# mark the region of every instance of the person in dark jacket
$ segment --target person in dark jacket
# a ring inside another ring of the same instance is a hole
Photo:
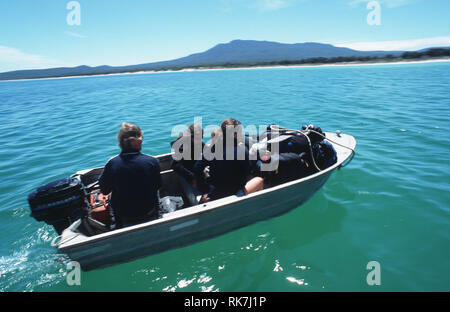
[[[202,203],[232,195],[246,195],[257,191],[263,189],[263,179],[259,177],[255,177],[249,181],[249,177],[251,166],[248,150],[245,145],[243,140],[241,123],[237,120],[230,118],[223,121],[219,132],[213,132],[215,136],[220,136],[217,144],[223,144],[222,157],[213,159],[209,161],[204,158],[196,163],[194,168],[199,184],[199,189],[203,192]]]
[[[157,218],[158,214],[159,201],[157,192],[161,185],[160,167],[159,162],[156,158],[141,153],[143,137],[143,133],[137,125],[126,123],[122,123],[118,136],[119,145],[122,151],[119,155],[112,158],[107,162],[99,179],[100,190],[104,194],[108,194],[112,192],[111,197],[111,204],[116,224],[116,228],[124,227],[148,221]]]
[[[186,197],[190,206],[196,205],[198,202],[196,197],[199,193],[196,189],[197,185],[194,170],[194,166],[197,160],[201,159],[202,152],[205,144],[202,142],[203,136],[203,130],[200,125],[192,124],[188,128],[181,136],[171,143],[171,146],[176,150],[172,162],[171,167],[178,176],[179,181],[184,191]],[[175,156],[178,152],[179,157]]]

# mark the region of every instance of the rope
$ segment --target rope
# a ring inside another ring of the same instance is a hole
[[[62,238],[62,235],[59,235],[52,240],[51,245],[53,247],[58,247],[58,246],[71,240],[80,235],[81,234],[77,233],[75,234],[64,241],[61,241],[57,243],[54,242],[59,238]]]
[[[315,161],[312,149],[312,145],[309,137],[303,132],[298,130],[282,128],[282,127],[276,125],[272,125],[270,126],[271,130],[280,131],[278,130],[288,131],[292,131],[300,133],[306,137],[308,141],[309,147],[310,152],[313,163],[316,168],[319,172],[322,171],[317,165]],[[276,128],[278,129],[275,129]]]

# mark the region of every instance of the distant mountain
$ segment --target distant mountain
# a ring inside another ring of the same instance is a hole
[[[293,61],[305,59],[322,57],[325,58],[359,56],[383,56],[389,54],[396,56],[401,55],[404,51],[359,51],[346,48],[338,47],[328,44],[317,43],[311,42],[307,43],[287,44],[265,41],[243,40],[236,40],[223,44],[219,44],[207,51],[172,60],[135,65],[123,66],[100,66],[96,67],[82,66],[70,68],[58,68],[31,70],[23,70],[0,73],[0,80],[44,78],[69,76],[90,75],[153,70],[205,65],[232,63],[266,62],[279,61]]]
[[[219,44],[212,48],[202,53],[195,54],[172,61],[177,64],[185,65],[190,64],[198,65],[202,64],[223,63],[269,62],[271,61],[294,60],[298,60],[316,57],[324,57],[329,58],[343,56],[376,56],[385,55],[392,52],[377,51],[369,52],[358,51],[346,48],[336,47],[330,44],[314,43],[308,43],[286,44],[274,42],[246,40],[235,40],[225,44]],[[395,52],[394,53],[400,54],[403,52]]]

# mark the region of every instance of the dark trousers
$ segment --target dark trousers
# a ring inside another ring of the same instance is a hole
[[[154,209],[151,214],[137,217],[122,217],[121,220],[121,228],[135,225],[147,222],[157,219],[158,216],[157,209]]]
[[[199,195],[201,195],[193,186],[187,179],[182,176],[177,174],[181,186],[188,203],[189,206],[194,206],[198,204],[197,197]]]

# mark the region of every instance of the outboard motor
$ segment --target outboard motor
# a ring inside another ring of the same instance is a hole
[[[54,227],[58,234],[61,234],[63,230],[70,226],[70,224],[82,216],[86,210],[87,204],[85,200],[86,196],[80,179],[73,177],[59,179],[39,187],[27,196],[31,211],[31,216],[38,221],[44,221]]]

